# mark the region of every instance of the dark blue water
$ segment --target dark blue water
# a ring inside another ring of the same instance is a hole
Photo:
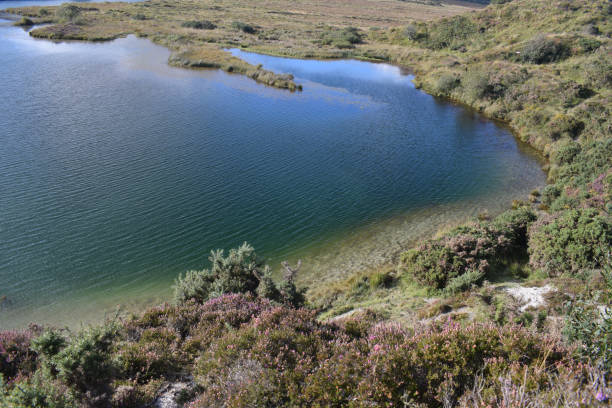
[[[303,258],[324,277],[327,263],[338,271],[353,268],[357,252],[366,260],[421,233],[485,209],[494,213],[545,180],[535,157],[524,152],[509,132],[473,113],[439,101],[415,89],[410,79],[394,67],[353,61],[328,62],[291,60],[234,52],[248,61],[279,72],[292,72],[305,89],[299,94],[262,86],[246,78],[217,71],[190,71],[167,67],[168,50],[133,37],[105,44],[55,43],[31,39],[24,30],[5,24],[0,27],[0,297],[7,296],[0,308],[0,326],[13,327],[35,320],[63,324],[101,317],[119,303],[132,307],[169,298],[169,284],[179,272],[204,266],[210,249],[232,247],[248,240],[275,268],[282,259]]]

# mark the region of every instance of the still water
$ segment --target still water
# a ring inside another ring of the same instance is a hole
[[[274,71],[293,73],[305,91],[296,93],[266,87],[244,77],[214,70],[194,71],[167,67],[168,50],[132,36],[105,44],[60,43],[31,39],[26,31],[0,20],[0,299],[0,327],[19,327],[33,321],[72,326],[108,315],[119,304],[128,309],[169,299],[171,282],[182,271],[204,267],[210,249],[233,247],[246,240],[277,270],[281,260],[303,258],[305,275],[322,279],[381,261],[416,238],[481,211],[498,212],[545,181],[538,159],[505,129],[469,111],[440,101],[414,88],[411,78],[393,66],[353,61],[303,61],[231,51],[248,61]]]

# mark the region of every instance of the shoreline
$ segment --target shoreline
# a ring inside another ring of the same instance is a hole
[[[371,231],[378,229],[382,226],[393,224],[396,220],[400,220],[406,218],[416,217],[411,212],[375,221],[369,222],[365,225],[357,227],[358,232],[347,237],[344,232],[335,234],[338,236],[342,235],[342,238],[335,238],[326,236],[321,238],[322,243],[313,254],[332,253],[336,249],[343,246],[342,241],[348,242],[355,241],[357,236],[366,235],[371,235],[369,240],[360,240],[361,244],[366,243],[365,247],[370,248],[370,251],[377,252],[376,245],[368,245],[368,243],[373,244],[377,236],[387,236],[387,231],[381,231],[376,234],[372,235]],[[404,246],[400,246],[391,251],[394,253],[385,252],[386,257],[379,257],[375,262],[371,259],[362,259],[360,264],[357,266],[354,265],[348,269],[340,262],[339,266],[337,260],[323,264],[325,265],[336,264],[333,270],[340,270],[344,271],[344,275],[339,276],[333,272],[336,281],[352,274],[361,272],[368,269],[377,267],[391,263],[400,253],[409,247]],[[437,231],[433,229],[421,233],[405,241],[409,243],[430,236]],[[490,120],[486,115],[474,109],[468,109],[464,106],[445,101],[445,103],[464,109]],[[497,210],[491,213],[491,215],[501,212],[505,209],[510,208],[510,200],[517,197],[513,197],[509,200],[506,200],[498,206]],[[449,224],[459,225],[477,214],[472,214],[471,217],[463,215],[452,220]],[[146,301],[144,302],[137,302],[144,308],[154,305],[154,303]],[[513,134],[516,143],[525,144],[522,141]],[[314,270],[321,263],[314,263],[309,269]],[[419,89],[419,92],[423,92],[435,98],[436,96],[429,93],[422,89]],[[324,275],[325,281],[332,281],[335,279]],[[331,247],[326,251],[324,248],[330,245],[333,240]],[[385,246],[379,244],[378,250]],[[321,60],[322,62],[330,61],[330,59]],[[152,296],[157,297],[158,293],[152,294]],[[295,261],[293,258],[289,257],[290,261]],[[298,281],[303,280],[298,275]],[[496,122],[496,126],[500,123],[497,121],[491,121]],[[448,221],[443,225],[448,226]],[[89,41],[77,41],[81,43]],[[478,204],[482,201],[478,199]],[[390,64],[389,65],[397,66],[398,65]],[[419,215],[418,219],[422,220]],[[331,256],[327,256],[328,260]],[[336,257],[341,259],[341,256]],[[350,257],[345,256],[345,259]]]

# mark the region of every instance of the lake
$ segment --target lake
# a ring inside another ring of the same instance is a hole
[[[508,208],[512,198],[524,198],[532,189],[544,185],[546,179],[537,156],[506,129],[473,112],[436,99],[414,88],[410,77],[391,65],[352,61],[307,61],[278,58],[231,50],[235,55],[274,71],[293,73],[305,91],[293,93],[264,86],[247,78],[214,70],[192,71],[167,66],[168,50],[132,36],[107,43],[58,43],[30,38],[26,31],[0,19],[0,259],[0,328],[22,327],[31,321],[73,326],[109,315],[119,306],[128,310],[170,299],[172,281],[181,272],[205,267],[210,249],[234,247],[248,240],[276,271],[283,259],[303,260],[302,280],[328,279],[384,261],[420,237],[484,211],[494,214]]]

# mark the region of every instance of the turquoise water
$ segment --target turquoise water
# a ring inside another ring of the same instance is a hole
[[[323,279],[381,261],[422,234],[484,210],[494,213],[508,206],[510,200],[545,182],[537,157],[520,145],[507,130],[464,109],[439,101],[415,89],[410,78],[393,66],[353,61],[300,61],[234,52],[249,61],[275,71],[293,73],[305,89],[300,94],[266,87],[244,77],[216,71],[192,71],[167,67],[168,51],[134,36],[104,44],[62,43],[34,40],[23,30],[4,23],[0,28],[0,265],[0,327],[18,327],[37,320],[64,326],[99,319],[121,304],[123,308],[136,308],[170,298],[169,286],[179,272],[204,266],[210,249],[233,247],[246,240],[277,269],[281,260],[303,258],[306,272]]]

